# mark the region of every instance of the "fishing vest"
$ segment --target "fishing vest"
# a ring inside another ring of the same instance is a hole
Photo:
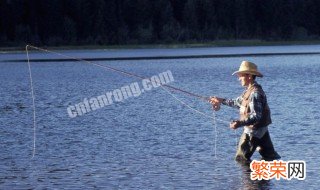
[[[263,110],[262,117],[259,121],[252,125],[247,126],[252,129],[256,129],[261,127],[265,127],[272,123],[270,111],[265,94],[261,86],[256,84],[253,84],[247,91],[246,90],[242,96],[242,100],[240,108],[240,119],[242,120],[246,120],[249,116],[251,110],[250,109],[249,102],[250,104],[250,95],[254,92],[256,92],[263,95]]]

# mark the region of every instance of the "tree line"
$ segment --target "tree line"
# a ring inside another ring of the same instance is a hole
[[[107,45],[140,44],[205,42],[219,40],[241,40],[246,39],[275,40],[309,40],[320,39],[320,0],[314,0],[0,0],[0,46],[10,46],[31,43],[37,45]]]

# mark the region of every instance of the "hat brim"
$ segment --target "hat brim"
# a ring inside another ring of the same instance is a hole
[[[237,71],[235,72],[231,75],[240,74],[249,74],[254,75],[258,77],[263,77],[263,76],[260,72],[256,71]]]

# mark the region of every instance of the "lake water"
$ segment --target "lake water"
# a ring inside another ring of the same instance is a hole
[[[168,70],[172,72],[174,80],[170,85],[205,96],[217,96],[235,98],[244,91],[236,77],[231,75],[239,66],[242,60],[249,60],[256,63],[265,77],[258,80],[266,92],[272,113],[273,124],[269,128],[272,140],[283,161],[305,160],[307,168],[305,181],[295,179],[289,180],[251,181],[248,168],[238,164],[233,160],[236,149],[236,143],[241,133],[241,129],[235,131],[230,130],[226,122],[238,117],[237,110],[226,107],[215,113],[216,121],[192,111],[183,105],[161,88],[157,88],[142,94],[74,118],[69,117],[67,111],[68,106],[77,104],[87,98],[95,97],[135,82],[141,83],[140,79],[131,78],[87,64],[75,61],[67,62],[31,62],[35,94],[36,116],[36,155],[32,158],[34,136],[32,103],[28,67],[25,62],[8,62],[2,60],[25,59],[25,53],[12,54],[2,53],[0,57],[0,87],[1,91],[0,102],[0,153],[0,189],[91,189],[95,188],[114,189],[301,189],[318,189],[320,170],[319,146],[320,134],[319,91],[320,55],[261,56],[184,59],[101,61],[97,63],[149,77]],[[193,97],[174,92],[174,95],[194,108],[212,117],[213,112],[209,104]],[[69,51],[65,54],[78,57],[99,57],[104,52],[90,50],[86,56],[86,51]],[[62,58],[56,55],[40,52],[31,53],[30,58]],[[217,52],[225,54],[240,51],[244,48],[216,48]],[[291,46],[296,50],[310,52],[311,46]],[[271,48],[273,52],[284,51],[284,47],[268,47],[268,52]],[[156,50],[140,50],[141,55],[152,52],[157,55]],[[139,50],[125,50],[131,54],[139,53]],[[252,158],[260,160],[260,155],[256,152]],[[256,51],[263,51],[263,47],[258,47]]]

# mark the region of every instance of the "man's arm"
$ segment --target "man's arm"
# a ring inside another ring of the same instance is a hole
[[[241,96],[235,99],[222,99],[221,103],[224,105],[228,105],[227,106],[239,109],[242,101],[242,97]]]
[[[230,107],[233,107],[239,109],[242,101],[242,97],[241,96],[235,99],[226,99],[218,97],[211,97],[209,101],[213,106],[217,106],[220,107],[220,104],[226,105]]]

